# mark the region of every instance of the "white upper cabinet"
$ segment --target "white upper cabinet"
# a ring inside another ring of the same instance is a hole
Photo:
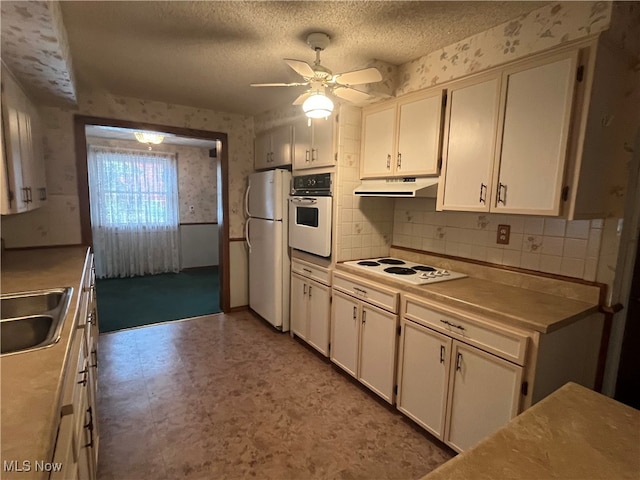
[[[541,215],[558,215],[560,211],[560,201],[569,134],[569,130],[577,68],[577,50],[569,53],[541,61],[534,64],[507,70],[503,73],[503,95],[505,99],[502,139],[499,157],[499,170],[493,174],[498,180],[494,182],[496,197],[493,203],[494,210],[507,213],[518,213],[525,212]]]
[[[442,174],[438,195],[437,209],[555,216],[562,215],[571,220],[620,216],[625,205],[615,193],[626,186],[625,174],[629,156],[622,145],[632,143],[637,126],[637,108],[629,103],[626,93],[633,90],[635,80],[624,56],[596,38],[576,46],[568,47],[495,69],[491,72],[448,84],[448,102],[445,121]]]
[[[254,167],[256,170],[265,169],[270,169],[282,166],[291,165],[292,161],[292,125],[285,125],[256,135],[254,145]]]
[[[298,121],[293,125],[294,131],[293,166],[293,170],[332,166],[335,164],[334,152],[334,116],[327,119],[313,119],[310,127],[307,118]]]
[[[441,145],[442,110],[444,89],[431,89],[430,90],[405,96],[400,99],[387,102],[364,109],[363,116],[361,178],[402,177],[434,175],[438,173]]]
[[[439,192],[444,209],[475,211],[489,211],[493,190],[491,186],[494,162],[500,91],[500,74],[489,76],[458,84],[449,88],[447,111],[445,124],[447,125],[445,143],[443,150],[443,181]]]
[[[38,121],[38,112],[6,67],[3,64],[2,73],[2,165],[0,179],[2,183],[2,192],[0,204],[0,210],[1,214],[19,213],[35,209],[45,204],[47,196],[44,161],[42,149],[42,138]]]

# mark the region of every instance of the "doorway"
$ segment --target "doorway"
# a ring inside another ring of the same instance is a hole
[[[216,146],[211,149],[216,158],[217,205],[216,209],[217,219],[217,252],[215,252],[219,266],[219,296],[218,303],[222,312],[228,312],[230,307],[229,252],[228,199],[228,168],[227,135],[224,133],[152,124],[105,118],[76,115],[74,121],[76,156],[78,175],[78,186],[80,202],[80,215],[82,240],[83,244],[94,246],[94,241],[91,224],[89,180],[88,174],[87,129],[98,126],[115,131],[129,130],[155,132]],[[195,225],[185,222],[190,227],[201,232],[207,225]],[[186,262],[194,262],[193,257]]]

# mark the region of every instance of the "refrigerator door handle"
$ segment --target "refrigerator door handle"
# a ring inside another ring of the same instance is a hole
[[[245,194],[244,202],[245,206],[245,212],[248,218],[249,217],[251,216],[249,210],[249,194],[251,186],[250,187],[250,183],[247,187]]]
[[[251,245],[249,237],[249,225],[251,218],[252,217],[248,217],[245,223],[245,241],[249,251],[250,254],[251,252]]]

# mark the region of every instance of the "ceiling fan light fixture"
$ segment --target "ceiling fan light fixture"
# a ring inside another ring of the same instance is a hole
[[[327,96],[320,92],[316,92],[309,96],[304,102],[302,106],[305,115],[310,118],[328,118],[332,113],[334,106],[333,102]]]
[[[156,133],[150,132],[135,132],[134,134],[137,141],[141,143],[150,144],[158,144],[162,143],[164,139],[164,135]]]

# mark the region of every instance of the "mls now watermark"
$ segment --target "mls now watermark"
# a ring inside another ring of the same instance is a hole
[[[60,462],[33,461],[27,460],[22,461],[14,460],[9,461],[5,460],[3,462],[3,471],[6,472],[57,472],[62,470],[63,464]]]

